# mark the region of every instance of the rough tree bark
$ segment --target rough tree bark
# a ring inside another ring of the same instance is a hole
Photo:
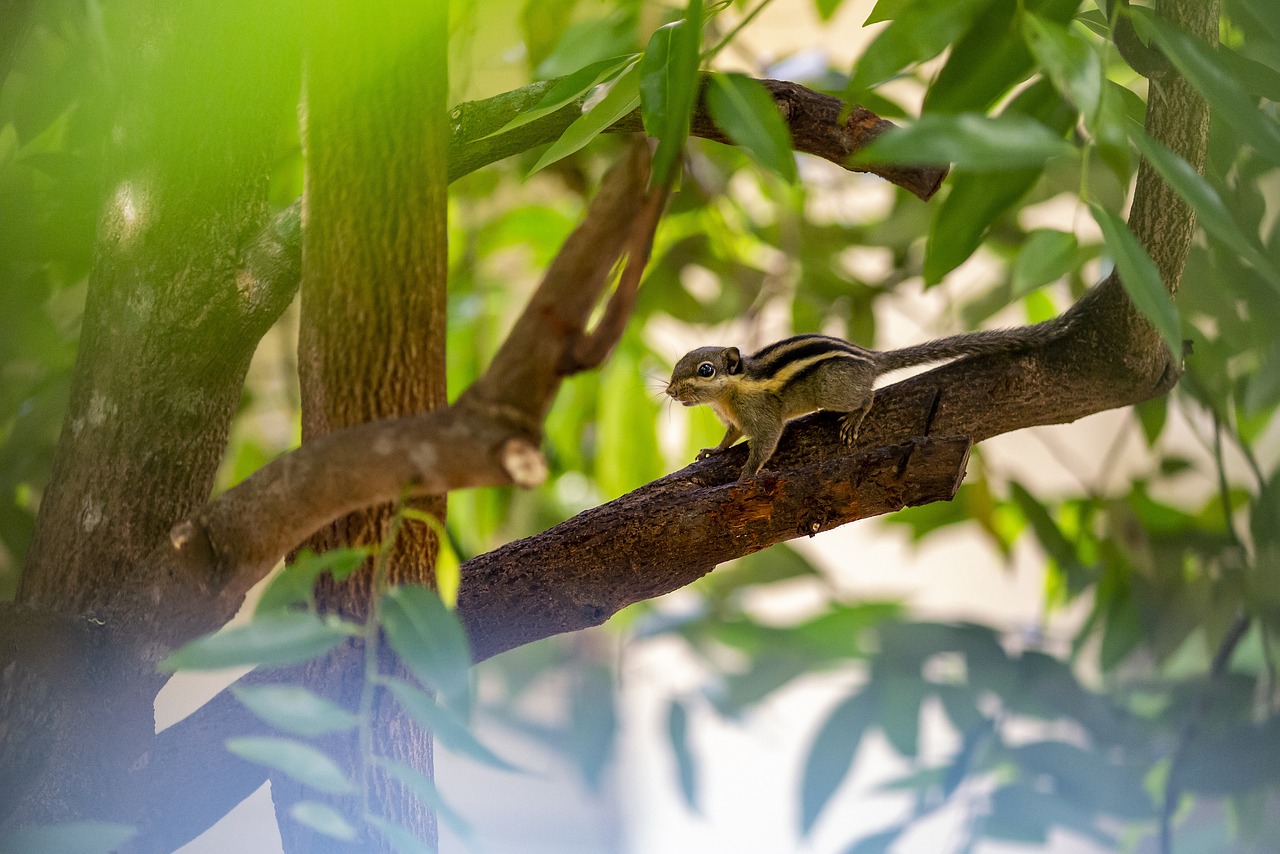
[[[608,352],[599,342],[585,347],[587,318],[606,284],[589,276],[601,263],[567,262],[537,308],[555,310],[557,290],[584,313],[518,328],[491,372],[454,406],[440,412],[336,432],[275,464],[203,508],[246,361],[268,311],[286,290],[257,289],[232,261],[247,224],[261,219],[261,159],[269,147],[243,118],[247,104],[268,107],[261,80],[232,95],[237,115],[190,127],[183,116],[145,127],[173,144],[174,167],[138,186],[121,184],[94,275],[72,406],[18,609],[11,609],[0,632],[0,703],[8,729],[0,734],[0,817],[21,807],[23,821],[96,817],[137,822],[151,843],[194,836],[219,814],[202,802],[232,803],[261,783],[266,774],[226,755],[221,741],[255,726],[227,694],[153,740],[149,731],[155,660],[174,645],[226,620],[246,588],[301,538],[286,526],[289,542],[237,526],[261,508],[294,499],[305,531],[352,509],[335,496],[328,506],[311,505],[304,485],[346,478],[373,504],[404,490],[426,494],[478,483],[536,483],[541,462],[534,449],[542,414],[564,373],[522,365],[522,356],[552,357],[561,369],[580,366],[573,354]],[[737,462],[732,454],[698,464],[530,540],[465,566],[460,608],[480,655],[599,620],[623,605],[703,574],[713,563],[844,519],[901,506],[919,486],[902,477],[920,459],[944,462],[936,480],[942,493],[954,485],[968,442],[1032,424],[1061,422],[1161,393],[1176,379],[1179,369],[1112,277],[1073,310],[1077,321],[1063,338],[1017,359],[967,359],[882,391],[863,429],[863,447],[853,459],[836,443],[831,419],[819,414],[789,430],[767,476],[744,487],[728,484]],[[1191,215],[1145,166],[1139,176],[1131,224],[1175,293],[1192,229]],[[1150,133],[1195,165],[1202,163],[1207,131],[1206,108],[1184,82],[1164,81],[1148,107]],[[662,529],[669,552],[650,565],[601,550],[622,511],[635,517],[676,506],[689,524]],[[610,249],[642,256],[662,200],[637,205],[643,183],[622,182],[616,189],[631,215],[611,220],[594,209],[587,226],[626,233]],[[1216,32],[1217,4],[1180,0],[1162,4],[1162,12],[1204,39]],[[157,403],[137,390],[168,389],[174,397],[159,401],[175,427],[162,438],[140,429]],[[237,164],[238,183],[203,183],[182,172],[219,160]],[[368,471],[326,474],[326,466],[365,441]],[[718,540],[702,561],[674,558],[725,527],[748,533]],[[128,203],[140,185],[155,217],[139,230]],[[438,449],[474,448],[469,472],[450,467]],[[112,503],[98,505],[96,468],[132,477],[101,484]],[[822,517],[797,512],[797,498],[817,495]],[[594,544],[588,579],[574,543]],[[165,487],[161,500],[137,494],[137,481]],[[754,522],[788,511],[793,521],[769,529]],[[278,36],[264,52],[287,64]],[[581,271],[576,300],[563,276]],[[519,377],[534,377],[543,393],[532,395]],[[538,336],[556,338],[559,348],[535,347]],[[537,615],[510,603],[541,602]],[[129,241],[136,234],[147,236],[146,253]],[[288,268],[288,252],[265,253]],[[656,566],[663,571],[660,585],[645,575]],[[158,794],[174,795],[157,809]],[[116,170],[128,179],[132,162]]]

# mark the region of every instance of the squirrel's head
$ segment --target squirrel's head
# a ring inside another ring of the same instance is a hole
[[[726,388],[743,372],[743,364],[740,352],[737,347],[702,347],[689,352],[678,361],[673,370],[671,380],[665,391],[669,396],[687,406],[709,403],[721,398]]]

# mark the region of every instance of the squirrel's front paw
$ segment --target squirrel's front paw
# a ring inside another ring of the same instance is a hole
[[[694,461],[700,461],[711,457],[719,453],[723,449],[717,448],[702,448],[697,454]]]

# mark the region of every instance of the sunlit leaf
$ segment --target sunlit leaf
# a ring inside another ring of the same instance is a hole
[[[448,704],[465,715],[470,705],[470,680],[471,652],[465,631],[454,612],[448,609],[434,591],[418,585],[400,585],[389,590],[382,596],[381,609],[383,625],[390,646],[419,680],[439,693]]]
[[[682,20],[658,29],[651,38],[640,64],[641,81],[639,85],[642,120],[647,134],[659,140],[652,162],[652,181],[658,185],[671,181],[689,132],[691,113],[701,82],[698,72],[702,29],[702,0],[688,0],[685,16]]]
[[[226,745],[228,750],[246,760],[272,768],[301,783],[319,791],[336,794],[351,792],[355,788],[342,770],[332,759],[316,748],[296,740],[272,737],[240,737],[227,740]]]
[[[550,164],[581,149],[612,124],[637,107],[639,103],[639,74],[638,65],[633,65],[611,83],[608,93],[568,127],[562,135],[545,150],[530,172],[536,172]]]
[[[353,634],[357,630],[332,618],[326,619],[307,612],[278,612],[255,618],[247,624],[227,629],[191,642],[169,656],[159,666],[164,670],[197,670],[252,665],[278,666],[307,660],[323,654]]]
[[[289,808],[289,815],[297,822],[327,836],[345,841],[355,841],[358,837],[356,830],[348,823],[338,811],[323,803],[312,801],[298,801]]]
[[[111,854],[138,834],[132,826],[122,824],[96,821],[85,821],[54,825],[31,825],[11,827],[0,831],[0,851],[15,854],[26,852],[42,854]]]
[[[484,138],[498,135],[522,126],[554,112],[587,93],[596,86],[608,81],[637,59],[637,54],[627,54],[594,62],[558,80],[547,90],[534,107],[518,114],[500,128]]]
[[[763,165],[785,180],[794,183],[798,177],[789,131],[782,119],[774,99],[758,81],[741,74],[716,74],[711,76],[711,81],[707,94],[707,103],[714,121],[734,142],[748,151]]]
[[[385,684],[408,714],[430,731],[439,743],[450,750],[499,769],[513,771],[519,769],[496,754],[476,739],[467,727],[445,708],[436,703],[432,697],[406,682],[389,678]]]
[[[1120,277],[1122,286],[1136,307],[1155,327],[1173,354],[1181,354],[1181,325],[1177,309],[1165,288],[1158,270],[1137,239],[1121,219],[1097,205],[1089,205],[1094,217],[1100,226]]]
[[[884,134],[854,158],[854,163],[941,164],[952,163],[958,168],[973,172],[1005,172],[1016,169],[1041,166],[1051,158],[1073,155],[1076,149],[1054,131],[1030,117],[1014,114],[991,117],[974,114],[929,114],[910,125]]]
[[[866,691],[847,698],[834,709],[818,732],[810,748],[806,759],[801,789],[801,831],[806,836],[810,833],[820,813],[850,770],[856,752],[866,728],[875,722],[874,701]]]
[[[358,717],[299,685],[244,685],[231,687],[232,693],[257,716],[276,727],[301,736],[314,736],[326,733],[352,729],[359,723]]]

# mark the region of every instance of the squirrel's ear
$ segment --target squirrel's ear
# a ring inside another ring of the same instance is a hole
[[[742,369],[742,362],[739,350],[735,347],[730,347],[725,349],[724,354],[727,374],[735,375],[741,373]]]

